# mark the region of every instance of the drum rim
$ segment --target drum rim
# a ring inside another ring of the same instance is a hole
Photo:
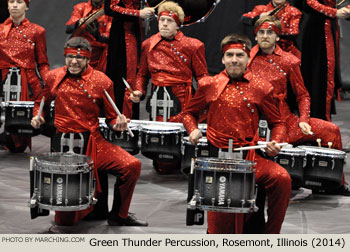
[[[141,125],[140,130],[143,133],[180,133],[186,131],[184,130],[183,130],[181,126],[177,126],[171,125],[167,126],[159,125]],[[158,128],[146,128],[148,127],[160,127]]]
[[[66,153],[54,152],[48,152],[34,157],[35,170],[42,172],[53,173],[68,174],[72,174],[85,173],[92,172],[94,163],[91,157],[86,155]],[[58,156],[63,155],[61,154],[68,155],[82,157],[86,158],[86,163],[81,164],[77,165],[76,163],[74,164],[67,164],[63,165],[59,164],[56,162],[54,163],[46,160],[42,160],[38,162],[38,158],[42,157],[53,156]],[[42,166],[42,167],[37,165],[39,162]],[[71,168],[80,168],[78,169],[73,169]]]
[[[5,103],[5,107],[20,107],[20,105],[31,106],[35,107],[34,106],[34,101],[5,101],[7,102],[3,102]]]
[[[323,156],[337,158],[344,158],[346,157],[346,153],[344,151],[322,147],[312,146],[303,145],[296,147],[306,151],[306,155],[310,155],[311,154],[317,156]],[[324,152],[327,150],[332,150],[328,153]],[[317,151],[311,151],[311,149],[315,150]]]
[[[203,146],[207,146],[208,144],[208,139],[205,137],[203,137],[199,139],[199,143],[197,145]],[[192,144],[191,144],[189,140],[189,136],[185,136],[184,138],[183,136],[183,142],[185,145],[196,146]]]
[[[282,155],[299,156],[305,156],[306,154],[306,150],[299,148],[282,148],[280,152],[279,151],[278,155],[282,154]],[[287,151],[292,150],[289,152]]]
[[[194,160],[195,165],[195,169],[198,168],[197,170],[205,170],[226,171],[237,171],[242,172],[244,167],[246,173],[247,172],[252,172],[255,170],[251,168],[256,165],[256,162],[248,160],[242,159],[225,159],[221,158],[205,157],[199,157]],[[197,161],[203,162],[208,161],[211,160],[217,160],[222,162],[215,162],[218,164],[231,165],[235,167],[224,167],[226,168],[209,166],[205,167],[201,166],[201,167],[196,166]]]

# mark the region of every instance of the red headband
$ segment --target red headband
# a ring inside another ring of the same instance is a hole
[[[230,44],[226,44],[222,49],[222,53],[224,54],[227,50],[232,49],[240,49],[244,51],[248,54],[248,56],[250,55],[250,51],[246,46],[245,44],[241,43],[232,43]]]
[[[90,51],[78,48],[65,48],[64,51],[64,55],[70,54],[74,55],[78,55],[83,56],[89,58],[91,58],[91,53]]]
[[[268,29],[273,30],[278,36],[280,33],[280,29],[273,23],[267,21],[263,23],[258,27],[256,28],[255,33],[256,34],[259,30],[264,29]]]
[[[158,20],[159,22],[159,18],[164,15],[167,16],[168,16],[174,19],[178,26],[182,25],[181,24],[181,23],[178,16],[174,13],[176,12],[170,11],[171,12],[167,11],[163,11],[159,13],[158,16]]]

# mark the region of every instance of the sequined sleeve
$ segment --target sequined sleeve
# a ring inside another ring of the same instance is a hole
[[[198,128],[198,126],[197,128],[199,118],[203,112],[207,109],[206,96],[206,91],[209,84],[205,81],[210,79],[209,78],[209,77],[204,80],[204,79],[201,80],[195,95],[184,109],[182,116],[182,121],[185,128],[189,134],[194,130]]]
[[[284,26],[283,33],[285,33],[285,35],[295,35],[299,34],[299,26],[302,15],[302,13],[298,10],[295,7],[291,13],[291,19],[289,22],[289,26],[287,27]]]
[[[194,74],[195,78],[196,76],[197,81],[202,78],[208,75],[207,66],[205,55],[205,47],[203,43],[202,43],[198,49],[197,49],[192,58],[192,67]]]
[[[273,89],[271,89],[271,91],[266,94],[262,99],[261,106],[262,113],[265,115],[269,125],[269,127],[271,130],[271,140],[274,140],[278,142],[283,142],[286,138],[286,134],[287,130],[285,121],[282,117],[278,108],[278,100],[274,98],[273,97]]]
[[[140,61],[139,68],[134,88],[132,89],[140,91],[145,95],[147,90],[147,85],[150,78],[150,73],[149,71],[147,58],[148,52],[148,48],[146,45],[146,41],[142,44],[142,48]]]
[[[297,100],[300,116],[300,121],[303,122],[309,123],[310,113],[310,97],[308,92],[304,84],[299,65],[295,65],[291,67],[289,74],[289,76],[290,82],[292,86],[293,91],[296,97],[296,102]]]
[[[268,11],[266,10],[266,6],[262,5],[258,5],[256,6],[255,6],[253,10],[247,13],[244,13],[243,16],[249,18],[254,19],[255,17],[259,17],[261,13]]]
[[[35,56],[38,69],[41,76],[44,79],[49,70],[49,64],[47,55],[46,38],[46,32],[44,29],[40,29],[40,31],[38,32],[35,44]]]
[[[78,4],[74,6],[73,9],[70,19],[67,21],[66,25],[72,25],[76,23],[79,19],[83,18],[83,13],[84,11],[83,6],[82,4]]]
[[[56,76],[54,74],[50,74],[50,72],[48,72],[45,77],[45,84],[44,88],[37,98],[34,102],[33,115],[34,116],[38,115],[40,105],[43,95],[45,98],[45,102],[44,109],[42,113],[42,116],[45,117],[45,111],[48,111],[49,106],[50,106],[52,101],[54,98],[51,92],[51,86],[54,81]]]
[[[312,8],[318,12],[322,14],[332,18],[336,18],[337,9],[335,8],[330,7],[322,4],[317,0],[307,0],[307,4]]]
[[[121,1],[119,0],[106,0],[105,3],[105,11],[107,6],[107,10],[106,14],[108,15],[112,13],[110,12],[114,12],[114,14],[119,14],[128,16],[133,17],[139,17],[140,15],[140,11],[136,9],[129,8],[125,8],[120,6]]]

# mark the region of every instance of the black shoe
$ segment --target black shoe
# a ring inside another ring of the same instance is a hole
[[[129,213],[128,217],[124,219],[119,217],[120,216],[114,217],[116,216],[111,216],[107,219],[108,225],[113,226],[148,226],[148,224],[146,221],[138,220],[134,214],[130,213]]]

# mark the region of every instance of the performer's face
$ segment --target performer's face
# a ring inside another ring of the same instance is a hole
[[[273,30],[269,29],[259,29],[256,35],[257,44],[258,42],[259,46],[262,50],[266,50],[274,48],[279,38],[275,32]]]
[[[68,72],[73,75],[79,75],[83,73],[86,69],[90,60],[86,57],[77,55],[68,54],[65,56],[65,60]]]
[[[25,15],[26,10],[28,10],[27,6],[24,0],[9,0],[8,3],[8,7],[9,13],[11,18],[13,18],[17,19]]]
[[[228,74],[231,78],[238,78],[242,76],[246,70],[246,67],[249,61],[249,57],[247,53],[241,49],[231,48],[224,53],[222,60],[222,62],[225,66],[226,70]]]
[[[285,0],[272,0],[272,3],[276,6],[283,4],[287,1]]]
[[[158,25],[159,31],[162,37],[168,39],[173,39],[176,34],[178,30],[178,26],[174,19],[168,16],[161,16],[159,19]]]

